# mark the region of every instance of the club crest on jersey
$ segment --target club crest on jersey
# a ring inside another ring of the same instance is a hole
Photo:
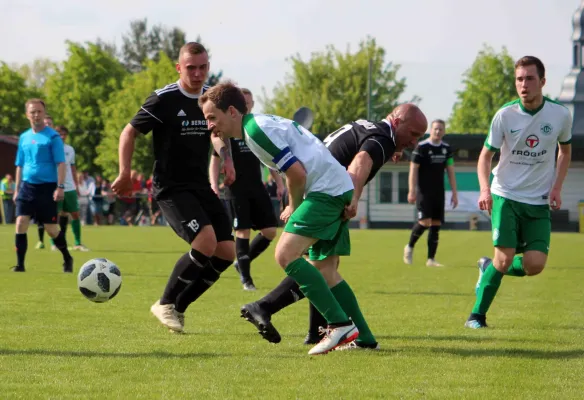
[[[442,154],[446,155],[445,154],[447,153],[447,149],[446,148],[442,148]]]
[[[553,128],[551,124],[549,123],[542,123],[540,126],[540,130],[542,134],[546,136],[550,135],[553,131]]]
[[[526,138],[525,143],[528,147],[533,149],[539,145],[539,138],[535,135],[530,135]]]

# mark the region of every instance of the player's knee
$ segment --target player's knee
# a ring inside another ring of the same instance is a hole
[[[496,254],[494,259],[493,261],[493,265],[498,271],[502,273],[506,273],[511,265],[513,261],[513,255],[503,254],[505,253],[499,253],[501,254]]]
[[[429,228],[432,224],[432,220],[428,218],[429,219],[421,219],[417,222],[421,225],[427,228]]]
[[[536,254],[532,254],[528,253],[524,255],[523,262],[523,267],[525,272],[527,276],[534,276],[540,274],[544,270],[547,259],[547,256],[543,253],[536,252]]]
[[[230,240],[217,243],[216,249],[214,254],[217,257],[224,260],[233,262],[236,256],[234,242]]]
[[[16,233],[20,234],[22,233],[26,233],[27,230],[29,225],[29,218],[24,216],[18,216],[16,219],[15,230],[16,228]]]
[[[236,238],[245,239],[249,239],[250,237],[250,230],[248,229],[244,229],[235,231]]]
[[[214,230],[211,225],[205,225],[200,231],[190,245],[195,249],[210,258],[215,252],[217,247],[217,242]]]
[[[274,227],[272,228],[266,228],[261,230],[261,234],[267,239],[271,241],[272,240],[276,237],[277,231],[278,230]]]
[[[80,212],[71,212],[71,219],[74,220],[78,220],[80,218],[79,213]]]
[[[45,224],[45,230],[50,237],[54,239],[55,238],[57,237],[60,231],[60,228],[55,224]]]

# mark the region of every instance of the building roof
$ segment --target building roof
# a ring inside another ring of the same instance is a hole
[[[19,136],[5,135],[0,134],[0,143],[5,143],[12,144],[16,146],[17,146],[19,141]]]

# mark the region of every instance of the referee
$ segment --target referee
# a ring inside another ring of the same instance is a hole
[[[262,170],[259,159],[249,149],[244,140],[231,138],[231,145],[234,166],[237,173],[237,179],[230,186],[226,186],[227,198],[231,199],[230,204],[233,211],[233,227],[235,231],[235,244],[237,260],[235,266],[239,273],[244,290],[249,291],[256,290],[250,271],[252,261],[268,248],[271,242],[276,236],[278,223],[271,200],[262,178]],[[215,193],[219,195],[218,179],[220,170],[220,162],[218,154],[214,152],[209,166],[211,187]],[[284,190],[284,185],[281,177],[275,170],[269,170],[277,185],[277,196],[280,201]],[[247,112],[251,113],[254,104],[252,92],[245,88],[241,90],[246,100]],[[260,230],[250,245],[250,229]]]
[[[65,236],[57,224],[57,202],[64,199],[64,185],[66,174],[66,168],[63,142],[58,133],[50,127],[46,126],[44,120],[46,111],[45,104],[41,99],[29,99],[25,104],[26,115],[32,127],[21,134],[19,140],[16,161],[16,181],[14,199],[16,206],[16,228],[15,243],[17,254],[17,265],[11,269],[15,272],[25,272],[25,257],[28,246],[27,232],[31,217],[34,216],[37,222],[44,225],[46,231],[54,241],[55,246],[64,255],[63,271],[67,273],[73,273],[73,260],[68,250]]]
[[[132,192],[131,162],[136,136],[153,132],[154,165],[153,178],[153,195],[166,219],[177,235],[190,245],[190,249],[176,263],[161,298],[151,307],[151,311],[164,326],[175,332],[182,332],[184,328],[184,313],[187,307],[212,286],[232,263],[235,255],[230,221],[222,204],[209,185],[208,174],[209,152],[211,143],[223,160],[226,171],[226,183],[231,184],[236,177],[229,149],[217,136],[211,135],[207,127],[207,122],[198,104],[198,98],[209,88],[204,84],[207,79],[210,65],[207,51],[200,43],[190,42],[181,47],[176,68],[179,74],[179,80],[153,92],[121,134],[119,146],[119,175],[112,185],[112,190],[120,196]]]
[[[416,203],[418,220],[412,230],[409,243],[404,247],[404,263],[412,265],[413,250],[416,243],[425,230],[429,229],[428,240],[428,250],[426,266],[431,267],[441,267],[442,265],[435,260],[439,239],[439,233],[441,226],[444,221],[445,201],[444,173],[446,169],[452,191],[451,205],[455,209],[458,204],[457,191],[452,150],[448,144],[442,141],[445,131],[445,122],[439,119],[432,122],[429,138],[419,143],[412,155],[412,160],[410,165],[408,202],[412,204]]]

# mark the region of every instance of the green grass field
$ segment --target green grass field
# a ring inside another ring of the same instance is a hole
[[[477,276],[476,259],[492,252],[489,232],[443,231],[437,259],[448,267],[439,269],[425,267],[426,235],[418,244],[414,267],[402,264],[402,249],[410,233],[406,231],[352,231],[353,257],[343,259],[341,272],[353,288],[383,350],[376,352],[333,352],[325,356],[310,357],[302,342],[307,329],[308,305],[305,300],[277,314],[272,321],[284,337],[278,346],[264,341],[250,324],[239,318],[239,307],[264,295],[285,276],[273,261],[273,245],[251,268],[259,291],[252,293],[243,292],[234,269],[228,270],[217,284],[187,311],[186,335],[169,334],[150,314],[149,307],[160,295],[174,262],[186,248],[169,228],[85,227],[84,243],[93,250],[88,253],[75,253],[75,275],[62,274],[60,254],[46,250],[34,250],[36,227],[30,231],[26,273],[18,274],[8,271],[15,262],[13,227],[0,226],[0,294],[0,399],[48,399],[173,399],[184,398],[207,399],[305,399],[322,398],[347,399],[366,398],[573,399],[584,397],[584,294],[583,235],[574,234],[553,234],[550,262],[542,275],[534,278],[505,278],[488,319],[491,328],[477,331],[462,328],[474,301],[474,287]],[[81,264],[92,257],[106,257],[119,264],[124,282],[120,294],[109,303],[95,304],[85,299],[76,288],[76,272]]]

